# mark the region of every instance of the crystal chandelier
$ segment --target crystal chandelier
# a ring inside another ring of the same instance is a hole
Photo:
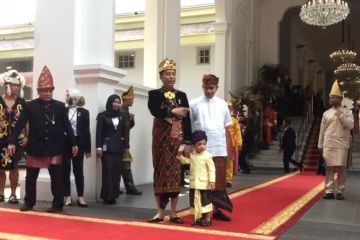
[[[340,0],[310,0],[305,4],[301,8],[300,17],[302,21],[308,24],[318,26],[325,28],[330,25],[340,22],[346,18],[350,11],[347,2]]]
[[[342,81],[354,81],[359,79],[360,73],[360,66],[354,63],[344,63],[337,67],[337,68],[334,72],[337,78]]]
[[[355,61],[357,53],[353,51],[349,50],[342,49],[334,52],[330,54],[330,58],[335,62],[340,64],[345,63],[350,63]]]

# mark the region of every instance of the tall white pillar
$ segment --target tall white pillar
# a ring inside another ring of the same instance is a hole
[[[33,94],[34,98],[37,97],[37,81],[42,69],[44,65],[47,65],[52,73],[54,80],[55,89],[54,94],[54,98],[60,100],[64,100],[66,88],[74,86],[73,63],[73,55],[74,43],[73,39],[74,27],[75,1],[71,0],[55,1],[37,0],[36,9],[34,29],[34,53],[33,88]]]
[[[117,85],[126,72],[113,67],[114,61],[114,1],[92,0],[68,0],[56,1],[38,0],[36,5],[35,28],[34,68],[33,97],[37,96],[36,88],[38,76],[45,64],[49,67],[53,75],[55,87],[54,98],[63,101],[65,100],[65,90],[71,87],[77,87],[85,98],[87,102],[85,106],[90,112],[90,130],[92,134],[92,155],[91,159],[84,160],[85,190],[85,197],[90,201],[94,201],[97,197],[101,177],[94,147],[95,137],[95,126],[97,113],[104,109],[107,97],[115,92]],[[38,200],[51,200],[50,181],[47,171],[42,170],[38,182]],[[24,197],[24,179],[21,179],[21,197]],[[76,194],[75,188],[71,191]],[[75,82],[74,70],[76,77]]]
[[[216,38],[215,44],[214,73],[214,74],[218,76],[220,80],[219,84],[218,95],[219,97],[223,98],[227,96],[228,88],[229,84],[227,79],[226,68],[228,60],[227,59],[227,47],[228,37],[227,39],[229,25],[227,21],[226,14],[226,0],[215,0],[216,16],[216,21],[214,24],[214,30]]]
[[[158,65],[161,60],[166,57],[174,59],[179,66],[180,30],[180,0],[146,0],[145,9],[145,21],[144,44],[144,80],[143,84],[148,87],[156,88],[159,85],[158,82],[159,77],[158,72]],[[176,79],[180,79],[178,75]]]

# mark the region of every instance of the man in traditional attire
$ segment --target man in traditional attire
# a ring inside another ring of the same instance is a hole
[[[337,80],[333,84],[330,94],[330,102],[331,108],[324,112],[321,123],[319,136],[318,147],[323,156],[325,162],[326,168],[325,191],[324,199],[333,199],[344,200],[344,194],[346,177],[348,153],[350,142],[350,132],[354,126],[354,119],[351,111],[346,108],[341,106],[342,99],[343,99]],[[337,177],[335,180],[335,172],[337,172]]]
[[[129,112],[129,108],[133,105],[134,100],[134,96],[133,85],[128,90],[122,94],[122,101],[121,110],[125,123],[125,141],[127,142],[126,146],[130,146],[130,129],[134,127],[135,124],[134,115]],[[129,149],[125,149],[121,164],[120,172],[124,182],[126,193],[132,195],[140,195],[143,193],[137,189],[134,184],[133,177],[131,169],[131,163],[133,159],[129,151]]]
[[[193,131],[198,130],[205,131],[208,138],[208,151],[213,157],[216,170],[216,185],[215,190],[223,193],[226,197],[227,195],[225,187],[226,185],[226,171],[228,151],[227,146],[227,138],[229,138],[228,128],[231,126],[232,122],[231,116],[226,101],[215,96],[218,86],[219,79],[217,76],[210,74],[205,74],[202,79],[203,85],[202,85],[204,96],[195,99],[190,102],[190,112],[192,127]],[[215,210],[212,218],[225,221],[230,221],[231,219],[223,213],[215,203],[215,199],[212,200],[215,206]],[[215,194],[213,197],[216,198]]]
[[[19,209],[22,211],[30,211],[36,203],[36,182],[39,174],[40,168],[48,168],[51,180],[51,190],[54,197],[52,202],[52,206],[47,212],[60,212],[63,208],[63,199],[64,195],[63,190],[62,155],[65,150],[65,132],[72,145],[72,154],[76,156],[78,149],[76,145],[73,131],[65,108],[65,104],[56,100],[52,99],[54,87],[53,80],[51,73],[47,66],[44,67],[38,80],[38,87],[37,89],[39,97],[27,103],[25,109],[16,124],[14,131],[11,136],[8,150],[10,154],[14,154],[18,137],[28,122],[29,128],[28,143],[26,147],[27,157],[26,162],[27,168],[26,173],[25,192],[26,192],[24,205]]]
[[[228,127],[230,137],[226,140],[230,141],[227,143],[229,148],[229,155],[227,160],[226,181],[226,187],[232,187],[232,182],[234,174],[237,172],[238,164],[238,160],[239,150],[241,149],[242,143],[242,138],[240,126],[238,119],[234,111],[232,102],[228,101],[227,105],[228,103],[229,110],[231,114],[232,124]]]
[[[154,223],[163,221],[165,213],[164,211],[170,198],[171,204],[170,221],[178,224],[182,224],[183,220],[177,216],[176,209],[180,191],[181,183],[180,175],[181,169],[181,165],[176,159],[178,150],[181,144],[187,144],[190,149],[191,131],[191,127],[189,113],[189,105],[186,93],[174,88],[176,81],[176,64],[174,60],[166,58],[159,63],[159,71],[160,79],[163,84],[161,88],[149,91],[148,107],[154,118],[152,134],[152,150],[154,174],[154,186],[155,198],[157,206],[157,214],[147,221]]]

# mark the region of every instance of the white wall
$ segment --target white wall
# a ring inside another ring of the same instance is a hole
[[[210,64],[197,64],[197,46],[181,46],[180,57],[180,68],[178,68],[179,74],[180,72],[180,77],[177,81],[177,86],[180,90],[185,91],[187,95],[189,100],[197,97],[203,94],[202,87],[201,89],[202,81],[202,76],[206,73],[211,73],[212,65],[214,61],[214,48],[215,47],[211,46],[210,53],[211,57],[210,58]]]
[[[123,79],[128,82],[136,84],[143,84],[143,78],[144,58],[144,50],[142,49],[136,49],[132,50],[126,51],[127,52],[135,53],[135,67],[133,68],[127,68],[123,70],[126,70],[126,75]]]

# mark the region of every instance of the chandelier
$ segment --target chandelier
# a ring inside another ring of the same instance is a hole
[[[343,63],[349,63],[354,62],[357,54],[356,52],[350,50],[346,50],[342,49],[334,52],[330,54],[330,58],[335,62],[340,64]]]
[[[353,80],[355,81],[344,82],[340,82],[340,86],[344,93],[344,96],[351,99],[356,100],[360,99],[360,80]]]
[[[360,75],[360,66],[354,63],[344,63],[337,67],[337,68],[334,72],[337,78],[342,81],[351,81],[358,80]]]
[[[343,0],[310,0],[301,7],[300,16],[301,20],[306,23],[310,25],[320,26],[325,29],[328,26],[340,22],[346,18],[350,11],[347,3]]]

